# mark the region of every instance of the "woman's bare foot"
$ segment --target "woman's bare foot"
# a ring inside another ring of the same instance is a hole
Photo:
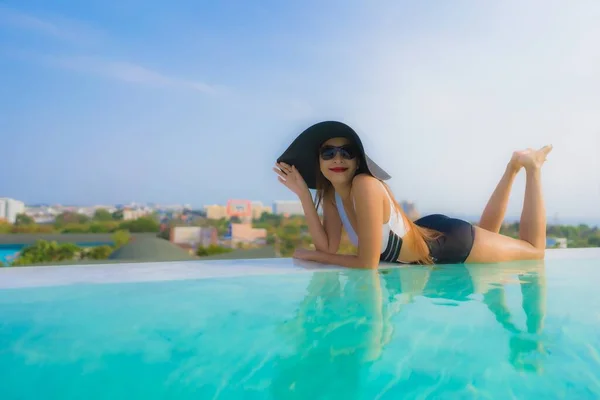
[[[540,169],[545,161],[547,156],[551,151],[554,147],[551,145],[547,145],[538,150],[528,152],[520,155],[518,158],[520,164],[527,169]]]
[[[533,149],[529,148],[527,149],[513,152],[511,159],[508,164],[507,168],[509,172],[514,173],[516,174],[523,166],[523,164],[521,160],[523,156],[524,156],[534,151]]]

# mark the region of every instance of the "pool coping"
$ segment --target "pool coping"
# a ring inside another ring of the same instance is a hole
[[[10,267],[0,268],[0,289],[11,289],[82,284],[97,284],[151,282],[194,279],[208,279],[258,275],[266,275],[312,273],[318,271],[344,270],[346,268],[333,265],[315,263],[287,258],[269,258],[267,259],[204,260],[161,262],[128,263],[43,266]],[[546,260],[575,259],[600,259],[600,248],[589,248],[585,249],[547,249]],[[383,268],[398,267],[398,264],[382,263]]]

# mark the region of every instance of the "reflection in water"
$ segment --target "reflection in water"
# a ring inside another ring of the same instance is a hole
[[[546,277],[543,262],[533,263],[529,269],[518,271],[517,275],[522,297],[522,302],[521,306],[526,318],[526,330],[518,329],[513,320],[514,311],[511,312],[506,303],[506,288],[502,281],[489,283],[489,289],[482,291],[484,303],[502,327],[513,334],[509,340],[510,352],[509,360],[516,369],[537,372],[542,372],[542,359],[538,356],[543,354],[543,347],[540,339],[546,310]],[[487,280],[483,265],[469,269],[472,278],[478,287],[484,288]]]
[[[294,318],[282,327],[283,340],[290,344],[289,352],[277,361],[276,370],[271,387],[275,398],[299,398],[306,399],[312,397],[317,393],[324,398],[354,398],[358,395],[362,368],[368,367],[369,363],[380,356],[386,332],[383,315],[383,300],[379,274],[375,271],[359,274],[353,270],[346,273],[338,272],[315,273],[307,288],[307,293]]]
[[[483,295],[483,302],[503,328],[512,334],[509,342],[510,352],[509,362],[518,370],[541,371],[541,360],[537,356],[543,352],[543,347],[539,338],[542,332],[546,301],[545,264],[541,262],[505,264],[500,268],[488,265],[454,265],[432,270],[420,269],[418,278],[413,271],[397,270],[389,270],[384,276],[389,289],[392,288],[392,293],[401,293],[405,284],[414,297],[415,288],[422,290],[419,294],[429,298],[443,299],[456,302],[445,305],[456,305],[462,301],[471,301],[474,294]],[[526,319],[526,330],[519,329],[514,322],[514,311],[509,310],[506,300],[506,284],[519,284],[522,297],[522,306]],[[387,277],[395,275],[399,278],[395,282]]]
[[[320,398],[357,398],[362,391],[369,368],[383,356],[385,347],[394,339],[394,329],[399,329],[399,325],[393,322],[402,311],[409,308],[419,297],[427,299],[437,307],[456,306],[482,298],[481,306],[486,308],[510,335],[507,345],[509,349],[508,361],[518,371],[540,372],[543,349],[541,338],[545,308],[545,273],[543,261],[499,268],[487,265],[457,265],[434,268],[415,266],[369,271],[315,272],[308,286],[306,295],[292,319],[281,326],[279,332],[288,349],[277,358],[271,390],[275,398],[314,398],[318,392]],[[506,303],[506,284],[517,284],[521,287],[522,307],[526,317],[526,329],[520,329],[512,316],[519,310],[511,310]],[[489,353],[503,350],[490,348]],[[418,378],[407,376],[407,381]]]

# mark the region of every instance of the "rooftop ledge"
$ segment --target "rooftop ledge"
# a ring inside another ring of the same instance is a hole
[[[321,264],[297,260],[290,258],[269,258],[261,259],[205,260],[162,262],[117,263],[105,264],[11,267],[0,268],[0,289],[69,285],[78,284],[95,284],[149,282],[194,279],[223,278],[253,275],[263,275],[305,273],[311,273],[315,271],[346,269],[338,266]],[[546,261],[553,260],[596,259],[600,260],[600,248],[584,248],[580,249],[547,249],[546,254]],[[381,263],[383,268],[398,267],[398,264]]]

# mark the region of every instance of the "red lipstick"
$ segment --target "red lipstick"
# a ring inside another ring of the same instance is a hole
[[[334,167],[329,169],[333,172],[343,172],[347,170],[349,168],[341,167]]]

